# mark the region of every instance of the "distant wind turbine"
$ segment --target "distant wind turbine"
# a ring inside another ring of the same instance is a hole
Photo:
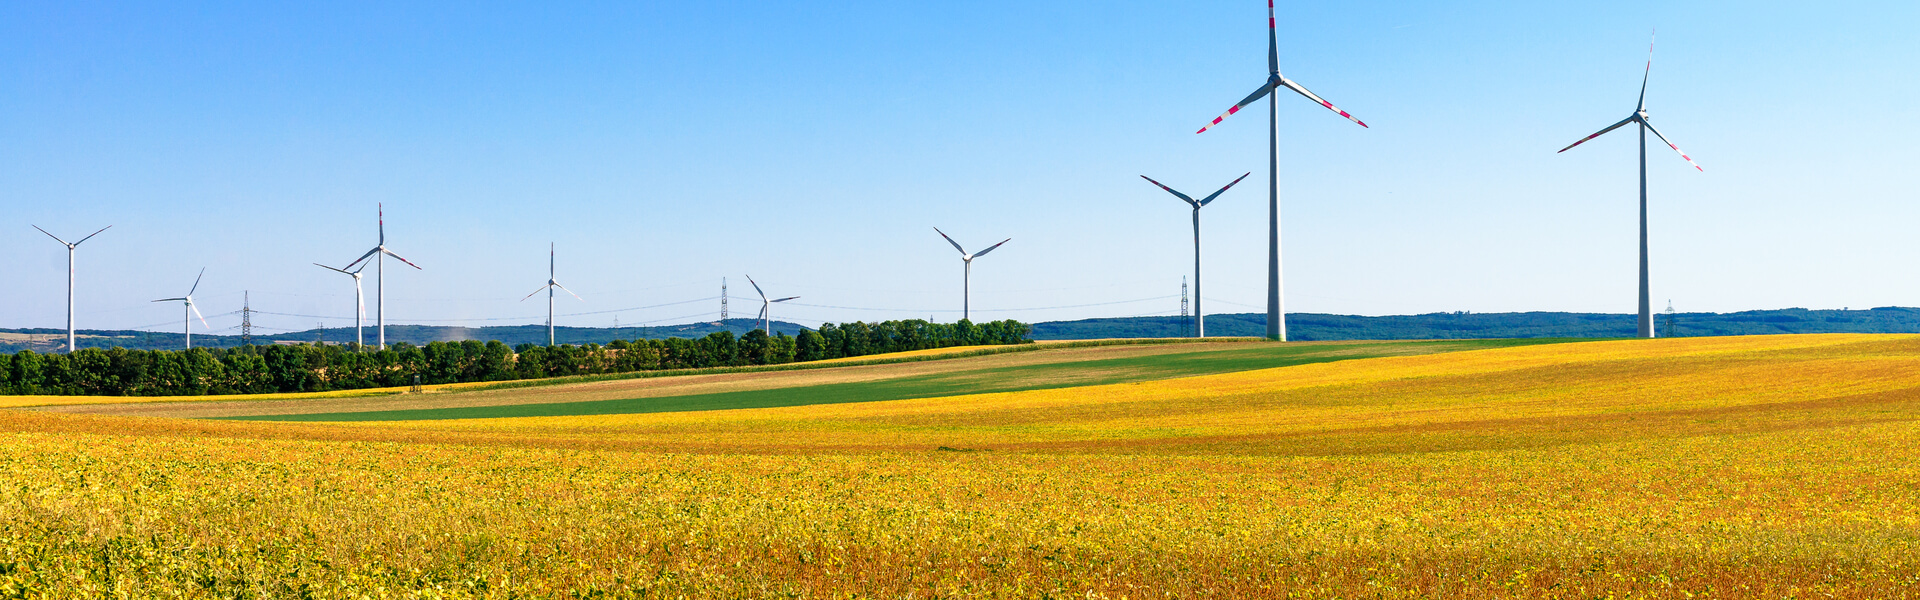
[[[197,286],[204,274],[204,266],[187,294],[182,297],[159,299],[151,302],[183,301],[185,315],[184,320],[185,345],[186,349],[191,349],[191,331],[190,324],[194,317],[198,317],[206,328],[211,329],[195,305],[192,293],[197,290]]]
[[[763,324],[763,330],[768,336],[772,335],[770,328],[770,307],[772,303],[777,303],[797,299],[799,296],[781,298],[770,300],[768,298],[749,274],[747,277],[763,301],[763,307],[759,316]]]
[[[973,259],[983,256],[995,249],[1008,242],[1011,238],[1004,240],[977,253],[970,254],[949,236],[935,227],[936,231],[957,250],[962,254],[964,264],[963,271],[963,320],[970,320],[970,266]]]
[[[1211,195],[1197,201],[1186,195],[1143,175],[1141,177],[1186,202],[1192,206],[1192,218],[1194,233],[1194,258],[1195,264],[1193,301],[1196,337],[1204,337],[1204,319],[1201,307],[1200,281],[1201,261],[1200,210],[1205,206],[1249,175],[1250,172],[1239,177]]]
[[[66,246],[68,254],[69,278],[68,282],[67,341],[67,352],[71,354],[76,348],[76,338],[74,320],[74,297],[75,275],[74,250],[80,244],[112,226],[105,227],[75,242],[69,243],[39,227],[33,227]]]
[[[361,272],[365,267],[364,263],[358,268],[351,271],[340,269],[317,263],[312,263],[323,268],[348,275],[352,277],[355,285],[356,301],[355,325],[356,337],[356,351],[365,345],[362,333],[363,321],[365,314],[363,293],[361,283]]]
[[[555,251],[553,245],[550,241],[550,274],[549,279],[545,285],[537,289],[522,300],[523,302],[539,292],[544,290],[549,292],[549,311],[547,322],[549,333],[549,347],[555,345],[554,304],[554,289],[567,291],[571,295],[584,302],[579,296],[558,283],[554,276],[555,272]]]
[[[1565,151],[1629,123],[1638,123],[1640,132],[1640,190],[1639,223],[1640,228],[1639,247],[1639,284],[1637,338],[1651,338],[1655,336],[1650,300],[1648,242],[1646,147],[1646,132],[1651,131],[1685,160],[1699,171],[1704,170],[1649,123],[1644,100],[1650,73],[1653,44],[1650,39],[1649,56],[1643,78],[1643,85],[1635,111],[1627,118],[1580,140],[1559,151]]]
[[[1268,97],[1270,112],[1270,162],[1269,276],[1266,337],[1281,341],[1286,341],[1280,257],[1280,237],[1277,170],[1278,166],[1277,143],[1277,95],[1269,95],[1278,88],[1284,87],[1364,127],[1365,123],[1317,96],[1303,87],[1281,75],[1278,62],[1273,1],[1269,0],[1269,77],[1258,89],[1195,133],[1203,132],[1262,97]]]
[[[386,248],[384,236],[384,215],[383,202],[379,206],[379,242],[376,246],[345,267],[351,269],[371,257],[376,259],[376,282],[377,286],[376,305],[377,339],[380,350],[386,348],[384,334],[384,257],[391,256],[418,270],[421,268]]]

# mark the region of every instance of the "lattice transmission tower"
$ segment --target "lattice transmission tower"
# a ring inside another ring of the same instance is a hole
[[[1182,325],[1181,329],[1183,337],[1189,337],[1193,336],[1193,322],[1190,315],[1190,307],[1188,291],[1188,282],[1184,276],[1181,287],[1180,316]]]
[[[243,317],[241,325],[241,344],[244,346],[253,346],[251,317],[250,298],[250,291],[243,291],[243,308],[242,313]]]
[[[1676,312],[1669,299],[1668,305],[1664,311],[1665,321],[1663,329],[1664,333],[1664,337],[1678,337],[1678,333],[1675,327]]]
[[[720,320],[723,324],[728,318],[728,295],[726,279],[723,276],[722,290],[721,297]]]

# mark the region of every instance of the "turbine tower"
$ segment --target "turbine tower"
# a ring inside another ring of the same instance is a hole
[[[1154,180],[1143,175],[1141,177],[1186,202],[1192,206],[1192,220],[1194,232],[1194,259],[1195,263],[1193,305],[1194,325],[1197,337],[1204,337],[1204,318],[1200,300],[1201,246],[1200,238],[1200,209],[1242,180],[1251,173],[1249,172],[1239,177],[1211,195],[1197,201],[1183,193],[1174,190]]]
[[[1277,171],[1278,167],[1277,144],[1278,127],[1277,116],[1277,94],[1270,95],[1278,88],[1284,87],[1366,128],[1365,123],[1317,96],[1298,84],[1282,76],[1279,69],[1273,2],[1269,0],[1269,77],[1259,88],[1196,133],[1202,133],[1243,108],[1263,97],[1269,98],[1270,120],[1270,193],[1268,295],[1266,338],[1286,341],[1281,273],[1278,186]]]
[[[770,329],[770,305],[773,303],[783,302],[799,298],[798,296],[769,300],[762,290],[752,278],[748,275],[747,277],[763,301],[763,307],[759,316],[763,324],[763,330],[768,336],[772,335]]]
[[[185,334],[185,347],[191,350],[191,331],[190,324],[194,317],[199,317],[204,327],[211,329],[195,305],[192,294],[197,290],[197,286],[204,274],[204,266],[187,294],[182,297],[159,299],[151,302],[183,301],[184,307],[183,327]]]
[[[1558,151],[1565,151],[1629,123],[1638,123],[1640,132],[1639,170],[1640,174],[1639,237],[1639,286],[1637,338],[1655,338],[1654,326],[1650,301],[1648,239],[1646,151],[1646,132],[1651,131],[1692,166],[1703,172],[1701,167],[1649,123],[1644,101],[1650,71],[1653,45],[1650,39],[1649,56],[1643,78],[1643,85],[1635,111],[1627,118],[1580,140]]]
[[[383,202],[379,206],[379,241],[377,245],[355,261],[347,265],[348,270],[352,268],[371,257],[377,261],[376,270],[376,282],[377,286],[376,305],[377,340],[380,349],[386,349],[384,334],[384,260],[385,256],[391,256],[418,270],[422,269],[406,259],[387,249],[384,236],[384,215]]]
[[[1008,242],[1011,238],[1004,240],[977,253],[969,254],[956,242],[935,227],[936,231],[957,250],[962,254],[964,266],[963,271],[963,320],[970,320],[970,269],[971,261],[986,254]]]
[[[74,295],[75,275],[74,250],[80,244],[112,226],[105,227],[75,242],[69,243],[40,228],[35,224],[34,228],[49,236],[67,247],[69,272],[68,284],[67,339],[67,352],[71,353],[75,350],[76,338],[74,320]]]
[[[365,312],[364,307],[364,300],[361,282],[361,271],[365,269],[365,265],[351,271],[335,268],[319,263],[312,263],[323,268],[351,276],[355,284],[356,304],[355,330],[356,334],[356,350],[361,349],[364,345],[362,330]]]
[[[554,246],[550,241],[550,275],[547,284],[535,290],[522,300],[523,302],[539,292],[544,290],[549,292],[549,311],[547,322],[549,333],[549,347],[555,346],[554,313],[554,289],[564,290],[578,299],[584,302],[579,296],[558,283],[554,276],[555,261]]]

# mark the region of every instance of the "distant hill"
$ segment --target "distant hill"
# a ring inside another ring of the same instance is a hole
[[[1636,330],[1636,316],[1631,314],[1530,312],[1522,313],[1442,313],[1375,317],[1305,313],[1288,313],[1289,339],[1301,341],[1328,340],[1466,339],[1550,337],[1632,337]],[[1656,315],[1656,331],[1662,336],[1712,336],[1799,333],[1920,333],[1920,308],[1884,307],[1867,310],[1812,310],[1797,308],[1726,313],[1675,313],[1671,332],[1665,315]],[[1185,325],[1179,317],[1133,317],[1035,323],[1032,332],[1035,340],[1155,337],[1182,336]],[[1208,336],[1262,336],[1265,330],[1264,313],[1207,315],[1206,322]]]
[[[1550,337],[1632,337],[1635,327],[1634,314],[1528,312],[1524,313],[1442,313],[1375,317],[1306,313],[1288,314],[1289,338],[1297,341],[1331,340],[1466,339]],[[1798,333],[1920,333],[1920,308],[1884,307],[1867,310],[1811,310],[1797,308],[1726,313],[1676,313],[1673,331],[1667,331],[1665,314],[1656,321],[1661,336],[1708,336]],[[1177,317],[1129,317],[1034,323],[1033,340],[1161,337],[1183,336],[1185,324]],[[615,339],[699,338],[722,329],[740,335],[758,326],[756,319],[730,319],[722,323],[695,323],[654,327],[591,328],[557,327],[556,338],[562,344],[607,343]],[[478,328],[412,325],[388,325],[388,341],[422,345],[431,341],[500,340],[511,345],[546,342],[546,330],[543,324]],[[80,347],[123,347],[139,349],[174,349],[182,346],[181,333],[80,330]],[[32,348],[37,352],[59,351],[64,343],[64,330],[42,329],[0,329],[0,353]],[[1208,336],[1263,336],[1264,313],[1207,315]],[[331,328],[255,337],[255,343],[343,343],[353,341],[353,328]],[[233,347],[241,344],[239,336],[194,334],[195,346]],[[805,327],[795,323],[774,321],[774,332],[795,335]],[[366,328],[368,344],[375,340],[372,327]]]

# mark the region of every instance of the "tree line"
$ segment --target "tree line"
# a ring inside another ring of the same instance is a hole
[[[790,336],[754,329],[739,337],[725,330],[695,339],[614,340],[608,344],[509,347],[500,341],[431,342],[421,347],[399,342],[382,351],[343,345],[284,345],[246,346],[226,349],[144,350],[86,348],[67,354],[41,354],[28,350],[0,355],[0,394],[159,396],[329,391],[430,384],[519,380],[595,374],[733,366],[770,365],[955,346],[1030,343],[1030,325],[1011,320],[975,324],[965,320],[950,324],[908,320],[871,323],[828,324]]]

